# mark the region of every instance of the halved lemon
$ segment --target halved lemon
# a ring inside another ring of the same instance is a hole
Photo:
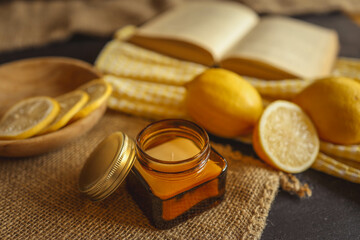
[[[16,139],[24,139],[32,136],[38,133],[53,121],[57,115],[60,110],[60,107],[57,101],[49,97],[42,96],[40,97],[35,97],[26,99],[19,102],[10,108],[4,115],[0,122],[0,139],[5,139],[9,140]]]
[[[58,114],[51,124],[40,132],[40,134],[43,134],[55,131],[66,125],[75,114],[79,112],[88,101],[89,97],[87,93],[83,91],[79,90],[74,90],[76,91],[73,91],[55,98],[58,102],[60,106],[60,110]]]
[[[254,130],[253,137],[253,145],[256,152],[260,158],[272,166],[285,172],[296,173],[304,171],[312,165],[318,155],[319,149],[319,139],[315,128],[309,117],[306,114],[300,107],[293,103],[286,101],[279,100],[270,104],[264,111],[257,125]]]
[[[89,96],[89,100],[85,106],[73,117],[73,121],[87,116],[88,115],[103,104],[108,98],[111,94],[112,92],[112,88],[110,84],[101,79],[97,79],[83,85],[79,87],[79,90],[82,90],[86,92]]]

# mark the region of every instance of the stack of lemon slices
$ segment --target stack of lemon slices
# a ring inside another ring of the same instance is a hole
[[[25,139],[37,135],[46,134],[57,130],[78,119],[85,117],[102,105],[110,95],[112,91],[111,85],[100,79],[99,79],[88,82],[77,89],[73,91],[57,97],[53,98],[46,96],[38,96],[25,99],[17,103],[8,110],[3,116],[0,121],[0,140],[8,140]]]

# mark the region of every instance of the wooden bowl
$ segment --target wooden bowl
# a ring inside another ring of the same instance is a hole
[[[0,70],[0,118],[10,106],[25,98],[36,96],[46,96],[55,97],[73,90],[86,82],[100,77],[100,74],[88,63],[75,59],[59,57],[43,57],[17,61],[1,65]],[[33,137],[21,140],[0,140],[0,156],[13,157],[21,157],[38,155],[55,149],[80,136],[92,128],[99,120],[103,115],[106,109],[106,104],[105,104],[86,117],[78,120],[57,131],[47,134]]]

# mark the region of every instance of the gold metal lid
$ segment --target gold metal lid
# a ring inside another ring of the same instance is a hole
[[[82,169],[79,180],[79,190],[94,200],[101,200],[107,197],[115,191],[121,184],[129,173],[135,161],[135,142],[122,132],[115,132],[103,140],[90,155]]]

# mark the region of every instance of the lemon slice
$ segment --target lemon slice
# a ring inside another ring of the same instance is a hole
[[[296,173],[304,171],[312,165],[318,155],[319,149],[319,139],[315,127],[309,118],[301,108],[295,104],[285,101],[279,100],[270,104],[264,111],[254,131],[253,138],[253,145],[255,150],[259,157],[272,166],[285,172]]]
[[[58,114],[51,124],[40,132],[40,134],[43,134],[55,131],[66,125],[76,113],[78,113],[87,102],[88,102],[89,98],[88,94],[85,92],[80,90],[76,90],[60,96],[56,98],[60,106],[60,110]]]
[[[103,80],[99,79],[91,81],[90,82],[79,87],[79,89],[85,91],[89,96],[89,100],[85,106],[73,117],[73,120],[77,120],[77,119],[85,117],[99,107],[107,100],[110,95],[112,91],[112,89],[111,85]]]
[[[9,109],[4,115],[0,123],[0,139],[24,139],[33,136],[39,132],[52,122],[57,115],[60,109],[60,107],[57,101],[49,97],[33,97],[21,101],[16,104]]]

